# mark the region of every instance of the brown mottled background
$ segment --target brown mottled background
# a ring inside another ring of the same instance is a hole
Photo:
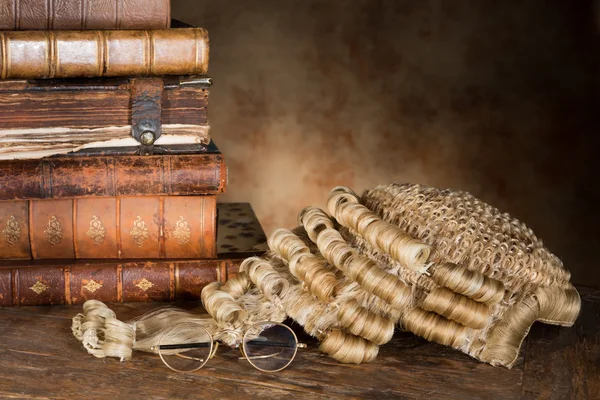
[[[577,283],[600,285],[599,249],[600,245],[599,191],[597,182],[598,122],[599,12],[592,1],[434,1],[202,0],[173,0],[173,17],[208,28],[211,40],[210,73],[216,82],[211,94],[210,116],[213,137],[229,162],[229,188],[222,201],[250,201],[268,234],[277,227],[294,227],[298,210],[308,205],[323,206],[329,190],[336,185],[347,185],[358,191],[384,183],[405,181],[466,190],[526,222],[567,265]]]

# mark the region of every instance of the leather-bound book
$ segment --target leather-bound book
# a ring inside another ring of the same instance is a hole
[[[0,79],[72,78],[81,77],[146,76],[179,75],[196,75],[207,74],[209,55],[208,33],[203,28],[177,28],[176,29],[146,30],[26,31],[0,31]]]
[[[207,144],[210,140],[207,112],[210,78],[203,76],[186,76],[184,77],[39,80],[30,81],[20,80],[0,81],[0,159],[19,159],[38,158],[56,154],[61,154],[84,148],[100,147],[140,146],[144,133],[148,143],[159,145],[178,145]]]
[[[216,256],[216,196],[144,196],[140,197],[99,197],[78,199],[14,201],[0,201],[0,259],[114,258],[212,258]]]
[[[165,29],[170,27],[170,0],[10,0],[0,0],[0,30],[52,30],[71,29],[75,30],[96,29]]]
[[[216,146],[212,143],[208,146],[176,146],[154,147],[155,155],[137,155],[138,148],[102,149],[85,150],[67,155],[58,156],[35,160],[8,160],[0,161],[0,200],[67,199],[103,196],[149,196],[164,195],[173,196],[214,195],[224,192],[227,181],[227,170],[224,158]]]
[[[218,237],[217,242],[218,254],[217,258],[176,259],[156,260],[70,260],[0,261],[0,306],[63,304],[78,304],[90,299],[113,302],[167,301],[180,300],[199,300],[202,287],[213,281],[225,282],[231,274],[235,274],[241,262],[247,257],[263,254],[266,249],[266,238],[249,204],[245,203],[218,203]]]

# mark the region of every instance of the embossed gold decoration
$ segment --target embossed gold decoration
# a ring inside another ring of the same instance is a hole
[[[45,284],[38,280],[30,289],[37,293],[38,295],[49,289],[49,286],[45,285]]]
[[[44,231],[46,238],[51,245],[54,246],[58,244],[62,239],[62,229],[61,225],[55,216],[52,216],[48,222],[48,226]]]
[[[154,284],[146,279],[147,278],[143,278],[136,286],[143,290],[143,291],[147,291],[149,289],[154,286]]]
[[[83,287],[92,293],[101,288],[103,286],[99,283],[98,283],[92,279],[85,285]]]
[[[135,243],[139,247],[141,247],[148,237],[148,230],[145,225],[145,223],[139,215],[133,223],[134,227],[130,230],[130,235],[132,236]]]
[[[7,220],[5,229],[2,231],[4,235],[6,242],[10,245],[14,245],[18,243],[20,239],[21,234],[21,230],[19,222],[16,219],[14,215],[10,215],[9,219]]]
[[[176,222],[176,226],[173,232],[174,237],[177,239],[178,243],[182,245],[188,243],[190,240],[191,235],[191,231],[188,226],[188,224],[182,216],[180,216],[178,221]]]
[[[91,221],[90,219],[89,228],[87,232],[87,236],[91,238],[96,246],[100,245],[104,240],[106,231],[101,221],[97,216],[93,215]]]

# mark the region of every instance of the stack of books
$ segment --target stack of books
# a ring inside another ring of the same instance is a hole
[[[206,74],[208,66],[208,36],[206,30],[170,21],[170,0],[46,0],[10,0],[0,3],[0,260],[0,306],[81,303],[91,298],[106,301],[157,301],[199,298],[202,287],[213,280],[227,280],[227,274],[246,256],[261,253],[264,234],[248,204],[217,204],[217,195],[226,189],[227,173],[224,158],[210,138],[207,111],[210,79]]]

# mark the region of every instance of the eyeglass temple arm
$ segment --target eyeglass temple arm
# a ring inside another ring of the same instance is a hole
[[[168,350],[181,349],[204,348],[212,346],[210,342],[204,342],[202,343],[196,343],[174,344],[163,345],[153,346],[152,349],[154,350]]]
[[[238,360],[246,359],[250,360],[259,359],[264,359],[274,357],[280,354],[284,351],[283,349],[276,353],[270,354],[271,355],[251,356],[247,356],[243,350],[243,349],[240,348],[240,349],[242,356],[237,358],[239,359]]]
[[[174,355],[176,356],[185,359],[198,361],[200,362],[204,362],[204,359],[200,358],[187,356],[179,353],[178,353]]]
[[[204,362],[204,359],[195,357],[188,356],[177,352],[176,356],[181,358],[203,362]],[[208,358],[209,360],[213,358],[215,355],[217,351],[219,344],[218,342],[214,342],[214,347],[211,353]],[[207,346],[198,346],[198,348],[201,347],[209,347]],[[160,346],[162,350],[166,350],[161,346]],[[184,347],[182,348],[186,348],[188,347]],[[169,348],[172,349],[174,348]]]
[[[240,350],[242,357],[238,357],[238,359],[249,359],[247,360],[254,359],[261,359],[273,357],[278,355],[282,353],[284,351],[282,350],[274,354],[259,356],[247,356],[242,346],[241,345]],[[296,346],[298,348],[307,348],[307,345],[303,343],[297,343]],[[275,343],[272,345],[276,345],[280,346],[283,344],[279,343]],[[265,344],[263,343],[261,342],[261,344]],[[290,347],[292,346],[287,346]]]
[[[249,344],[259,344],[264,347],[276,347],[295,348],[293,347],[302,348],[307,348],[306,344],[302,343],[296,343],[292,345],[291,345],[287,342],[272,342],[257,340],[251,340],[246,343]]]

